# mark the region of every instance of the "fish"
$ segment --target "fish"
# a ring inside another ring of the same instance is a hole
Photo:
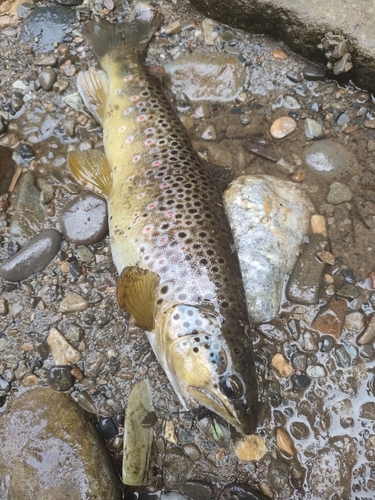
[[[106,197],[108,204],[110,246],[113,260],[118,272],[117,297],[120,307],[132,315],[136,326],[144,330],[155,354],[185,410],[191,411],[203,406],[222,418],[242,434],[252,434],[256,431],[258,415],[257,381],[249,320],[239,263],[220,191],[210,168],[201,161],[191,144],[187,132],[163,89],[159,78],[145,66],[145,53],[150,40],[163,21],[163,15],[146,4],[138,3],[126,23],[113,24],[103,19],[89,21],[84,30],[84,38],[96,56],[102,69],[81,72],[78,76],[78,88],[86,105],[103,128],[104,154],[98,150],[75,151],[69,152],[68,163],[71,173],[80,184]]]

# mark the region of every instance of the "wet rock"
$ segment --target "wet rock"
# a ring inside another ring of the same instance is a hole
[[[315,81],[324,80],[326,77],[326,70],[321,66],[314,64],[309,64],[303,68],[303,75],[305,79],[311,81]]]
[[[152,482],[151,471],[151,451],[153,439],[153,431],[151,427],[146,428],[141,425],[143,421],[152,410],[151,394],[148,380],[145,379],[135,384],[130,394],[126,409],[124,429],[124,437],[122,476],[123,484],[134,486],[148,485]]]
[[[292,435],[295,439],[300,440],[306,439],[310,436],[310,431],[308,427],[305,423],[301,422],[292,422],[290,429]]]
[[[185,494],[192,500],[209,500],[212,496],[212,488],[207,484],[203,482],[199,481],[188,481],[181,487],[181,491]]]
[[[269,467],[268,477],[268,481],[269,485],[273,491],[280,491],[290,489],[288,488],[289,478],[289,464],[283,461],[277,459],[272,461]]]
[[[310,217],[314,210],[310,201],[292,182],[275,179],[270,176],[242,176],[232,183],[224,194],[224,202],[233,233],[237,252],[239,257],[246,294],[249,313],[254,321],[266,321],[272,319],[277,313],[280,303],[285,273],[291,271],[295,262],[297,251],[304,235],[308,232]]]
[[[331,498],[336,495],[340,495],[341,498],[350,498],[351,494],[351,474],[353,466],[356,461],[355,442],[353,438],[346,436],[334,437],[331,441],[330,447],[318,450],[317,455],[313,457],[314,465],[309,471],[307,480],[313,494],[318,498]]]
[[[53,86],[57,79],[56,71],[51,68],[46,68],[40,72],[38,76],[38,79],[40,84],[43,89],[43,90],[48,91],[52,90]]]
[[[41,203],[45,205],[51,202],[54,198],[55,193],[54,192],[54,188],[52,184],[46,181],[43,185],[40,195],[40,199]]]
[[[21,144],[19,147],[19,154],[22,160],[30,160],[34,158],[36,154],[34,148],[28,144]]]
[[[21,178],[19,182],[17,196],[14,210],[14,214],[10,228],[10,232],[20,244],[24,244],[37,233],[41,230],[44,225],[44,211],[42,206],[40,203],[40,192],[35,186],[35,177],[31,172],[26,172]]]
[[[167,490],[180,489],[186,481],[188,476],[194,467],[194,463],[177,447],[173,445],[168,445],[163,464],[163,483]]]
[[[313,322],[311,326],[313,329],[318,331],[322,334],[326,334],[333,335],[336,339],[340,338],[345,321],[345,317],[347,310],[347,304],[345,300],[333,298],[329,303],[327,307],[321,312]]]
[[[308,305],[317,302],[323,279],[325,263],[320,261],[316,258],[316,254],[326,248],[327,242],[321,233],[311,234],[308,242],[305,246],[302,254],[297,261],[287,286],[287,298],[298,303]]]
[[[357,340],[357,344],[360,345],[364,345],[369,343],[373,341],[375,337],[375,316],[372,316],[372,317],[367,327],[363,333],[359,337]]]
[[[198,447],[191,443],[187,443],[189,444],[185,444],[182,448],[183,451],[188,458],[195,462],[199,460],[201,455],[200,451],[199,451]]]
[[[66,239],[78,245],[88,245],[99,241],[104,238],[108,231],[108,226],[107,205],[103,199],[91,193],[85,192],[64,207],[61,217],[61,229]]]
[[[339,182],[335,182],[331,184],[327,197],[327,202],[331,204],[336,205],[345,202],[351,201],[353,194],[350,188],[346,185]]]
[[[337,176],[343,177],[354,173],[358,167],[357,162],[353,154],[346,147],[339,143],[329,140],[322,140],[311,143],[304,151],[303,158],[306,164],[310,167],[311,171],[324,177],[328,180],[335,180]]]
[[[49,346],[50,346],[53,358],[56,365],[64,365],[73,364],[78,362],[80,358],[80,353],[74,348],[70,345],[64,337],[56,328],[52,328],[49,333],[47,340]]]
[[[13,172],[12,151],[10,148],[0,145],[0,195],[7,191],[10,182],[10,178]]]
[[[189,500],[189,498],[182,494],[176,491],[170,491],[172,492],[161,493],[160,498],[162,500]]]
[[[98,422],[97,426],[99,431],[101,435],[105,440],[110,439],[114,437],[118,434],[118,427],[111,418],[101,418]]]
[[[85,311],[89,305],[88,301],[78,294],[73,293],[68,295],[64,298],[60,304],[59,309],[62,312],[66,313],[78,311]]]
[[[49,389],[39,387],[28,390],[18,396],[2,415],[2,423],[0,431],[3,452],[0,457],[0,498],[10,498],[17,500],[28,498],[51,500],[66,498],[66,488],[69,484],[69,494],[77,500],[89,500],[93,498],[106,498],[106,500],[119,500],[120,496],[116,476],[112,469],[112,465],[104,445],[101,441],[93,424],[87,422],[81,409],[68,395],[54,392]]]
[[[313,379],[318,378],[325,377],[326,375],[326,371],[323,365],[319,364],[315,364],[317,365],[312,365],[307,367],[306,372],[307,376]]]
[[[297,125],[296,121],[292,118],[288,116],[284,116],[275,120],[271,126],[270,131],[271,136],[277,139],[283,138],[289,135],[296,129]]]
[[[83,2],[83,0],[54,0],[56,4],[70,6],[74,6],[81,5]]]
[[[307,362],[307,356],[305,353],[301,352],[298,352],[294,353],[291,359],[292,365],[292,367],[296,370],[304,372],[306,370]]]
[[[8,392],[10,389],[10,385],[6,379],[1,375],[0,376],[0,391]]]
[[[359,291],[357,287],[354,284],[350,283],[345,283],[338,291],[338,295],[342,297],[350,299],[354,299],[359,296]]]
[[[269,497],[258,491],[246,485],[241,484],[237,483],[232,483],[224,488],[221,492],[218,500],[269,500]]]
[[[316,138],[321,136],[323,132],[323,126],[315,120],[308,118],[305,121],[304,130],[305,128],[305,135],[309,138]]]
[[[12,93],[11,99],[11,103],[12,109],[16,112],[20,110],[23,107],[24,103],[23,97],[22,93],[16,91]]]
[[[348,368],[350,367],[352,362],[351,357],[343,345],[341,345],[336,347],[334,351],[334,355],[336,359],[337,366],[341,368]]]
[[[38,57],[34,60],[34,64],[37,66],[55,66],[57,62],[56,57],[52,54],[47,54],[49,55],[43,54],[42,55]]]
[[[272,360],[272,364],[276,369],[282,377],[286,377],[290,376],[293,371],[293,369],[281,353],[276,353]]]
[[[47,382],[50,388],[55,391],[68,391],[74,384],[74,378],[70,372],[70,368],[65,366],[54,366],[50,368],[50,369],[47,375]]]
[[[32,275],[46,268],[60,249],[62,237],[60,233],[53,229],[46,229],[31,239],[22,249],[0,265],[0,276],[9,281],[21,281],[27,279]]]
[[[262,437],[255,434],[251,435],[245,435],[241,436],[234,445],[234,449],[235,453],[239,460],[246,461],[258,461],[267,453],[267,449],[264,441]]]
[[[20,36],[20,41],[25,42],[34,41],[34,49],[38,53],[45,53],[54,50],[54,44],[62,41],[67,31],[70,31],[72,25],[75,21],[75,15],[73,10],[60,6],[50,6],[48,7],[39,7],[33,10],[23,23]]]
[[[366,419],[375,420],[375,403],[371,402],[370,402],[363,404],[360,409],[360,417]]]
[[[172,90],[175,94],[184,94],[192,101],[206,100],[223,101],[230,101],[236,98],[242,92],[245,81],[245,69],[237,57],[228,54],[219,53],[215,54],[203,54],[192,56],[183,56],[176,59],[172,62],[165,65],[165,69],[170,78]]]
[[[181,32],[181,25],[180,21],[176,21],[169,24],[164,28],[163,27],[163,32],[167,35],[171,35],[176,34]]]
[[[276,431],[276,443],[279,449],[285,453],[290,456],[294,456],[295,452],[293,444],[291,439],[287,432],[283,429],[281,428],[277,428]]]

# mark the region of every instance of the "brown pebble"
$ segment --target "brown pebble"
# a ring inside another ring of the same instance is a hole
[[[274,121],[270,128],[270,133],[274,138],[279,139],[286,137],[290,134],[296,129],[297,125],[296,121],[292,118],[288,116],[282,116]]]
[[[73,377],[78,380],[82,380],[84,378],[84,374],[80,368],[76,367],[75,367],[71,369],[70,372]]]
[[[311,224],[312,232],[321,234],[326,237],[327,237],[327,232],[326,221],[324,216],[318,214],[314,214],[311,218]]]
[[[70,49],[68,45],[66,44],[61,44],[57,49],[58,55],[61,56],[66,55],[70,53]]]
[[[286,378],[290,376],[293,371],[293,368],[281,353],[276,353],[272,360],[272,364],[276,369],[282,377]]]
[[[373,271],[368,274],[369,284],[371,288],[371,289],[375,289],[375,271],[374,273]]]
[[[236,455],[240,460],[245,461],[258,461],[267,453],[267,449],[263,438],[257,435],[253,434],[254,435],[243,435],[239,441],[235,445],[234,450]]]
[[[0,145],[8,147],[12,149],[13,149],[19,144],[20,140],[18,135],[14,133],[7,133],[0,138]]]
[[[273,51],[273,58],[276,60],[280,60],[287,59],[287,57],[288,57],[286,53],[280,50],[277,50],[277,49]]]
[[[356,125],[350,125],[352,126],[348,126],[344,131],[345,134],[349,135],[354,133],[358,131],[358,126]]]
[[[47,55],[42,54],[42,55],[35,60],[34,63],[37,66],[55,66],[57,61],[55,56],[53,54]]]
[[[35,374],[31,374],[24,378],[21,382],[24,387],[28,387],[38,385],[39,380],[37,376]]]
[[[88,121],[88,117],[86,115],[82,114],[81,113],[77,119],[77,123],[78,121],[79,125],[84,126],[86,125]]]
[[[363,123],[365,127],[371,129],[375,129],[375,120],[365,120]]]
[[[34,346],[32,344],[28,343],[23,343],[21,346],[21,348],[25,351],[29,352],[34,350]]]
[[[285,430],[281,428],[277,428],[276,431],[276,443],[278,447],[281,451],[283,451],[290,456],[294,456],[295,454],[292,441],[290,437],[286,431]]]
[[[301,183],[305,179],[306,173],[303,169],[297,169],[293,174],[291,177],[291,180],[296,183]]]
[[[333,254],[327,251],[321,251],[323,252],[318,252],[317,255],[321,261],[322,261],[330,265],[334,265],[335,261],[335,258]]]

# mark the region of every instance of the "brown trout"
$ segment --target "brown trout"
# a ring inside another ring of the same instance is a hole
[[[104,20],[90,21],[84,32],[85,38],[98,58],[103,71],[81,73],[78,80],[79,89],[86,104],[102,126],[105,155],[97,151],[71,152],[68,161],[72,173],[80,183],[106,196],[108,201],[111,252],[120,277],[117,290],[118,303],[134,317],[135,324],[144,330],[157,357],[185,409],[192,410],[202,405],[216,413],[244,434],[254,433],[257,423],[257,388],[249,322],[240,270],[231,232],[223,206],[221,193],[212,175],[193,150],[186,131],[163,91],[158,79],[150,74],[144,63],[145,51],[149,41],[163,20],[162,15],[144,4],[137,4],[127,23],[114,25]]]

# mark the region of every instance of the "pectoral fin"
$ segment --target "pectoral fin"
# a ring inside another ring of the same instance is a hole
[[[124,268],[120,276],[117,287],[117,297],[119,305],[132,315],[135,319],[136,325],[146,331],[152,331],[155,320],[154,316],[156,299],[160,280],[159,275],[150,271],[134,266],[130,266]]]
[[[71,151],[68,156],[67,162],[71,173],[80,185],[95,192],[100,195],[108,197],[111,183],[111,176],[110,167],[104,153],[98,150],[87,150],[83,151]]]
[[[86,106],[101,126],[103,124],[103,120],[108,92],[108,79],[107,75],[104,71],[100,70],[95,72],[89,71],[84,71],[79,74],[77,80],[77,87]]]

